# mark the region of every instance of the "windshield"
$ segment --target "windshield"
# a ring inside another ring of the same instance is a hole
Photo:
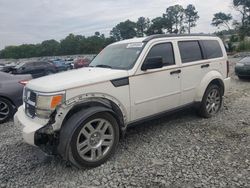
[[[104,50],[99,53],[91,63],[90,66],[95,67],[100,67],[116,69],[120,69],[127,70],[131,69],[134,65],[142,50],[144,46],[144,43],[127,43],[125,44],[117,44],[106,47]]]

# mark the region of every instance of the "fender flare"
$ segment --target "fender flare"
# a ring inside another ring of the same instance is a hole
[[[119,121],[119,125],[121,125],[122,129],[126,129],[126,127],[128,120],[128,113],[123,105],[120,101],[113,97],[109,95],[101,93],[86,93],[88,94],[84,94],[76,96],[66,101],[56,109],[55,123],[52,126],[55,131],[59,131],[65,120],[67,120],[68,115],[71,111],[73,109],[77,106],[82,106],[83,108],[87,106],[103,106],[112,110],[115,112],[117,112]],[[92,104],[92,105],[90,105],[88,104]],[[93,104],[97,104],[95,105],[93,105]]]
[[[213,70],[214,71],[211,71],[204,76],[196,90],[196,94],[195,101],[198,102],[202,101],[203,96],[206,90],[210,83],[214,81],[214,80],[218,80],[221,85],[223,86],[223,90],[224,90],[224,86],[222,74],[217,71]]]

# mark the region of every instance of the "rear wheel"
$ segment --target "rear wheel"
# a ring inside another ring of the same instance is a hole
[[[222,92],[220,88],[216,85],[209,85],[204,95],[198,111],[199,115],[206,118],[209,118],[217,114],[220,109],[221,109],[222,101]]]
[[[14,110],[13,106],[10,101],[4,98],[0,97],[0,123],[3,123],[7,121],[13,116]]]
[[[119,128],[116,119],[110,114],[106,112],[98,113],[88,118],[80,124],[77,128],[73,133],[70,141],[69,154],[69,160],[74,164],[79,167],[94,167],[98,166],[107,161],[109,157],[113,154],[118,144],[119,140]],[[69,124],[74,123],[76,119],[80,120],[82,116],[80,115],[75,119],[69,119]]]

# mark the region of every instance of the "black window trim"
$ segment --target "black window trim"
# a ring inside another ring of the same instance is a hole
[[[195,63],[195,62],[207,60],[205,57],[204,48],[203,44],[201,44],[201,40],[181,40],[177,42],[177,45],[178,47],[181,60],[181,64],[183,65],[191,63]],[[180,42],[198,42],[199,47],[201,52],[201,57],[202,59],[194,61],[186,62],[183,63],[181,55],[181,51],[179,45]]]
[[[156,46],[156,45],[167,44],[169,43],[170,44],[172,49],[173,55],[174,64],[170,65],[167,65],[167,64],[162,67],[163,68],[171,66],[173,66],[178,65],[176,63],[176,59],[175,54],[173,42],[169,41],[167,42],[162,42],[154,44],[153,45],[148,51],[143,62],[141,66],[143,66],[143,65],[145,62],[148,56],[148,55],[152,48]]]

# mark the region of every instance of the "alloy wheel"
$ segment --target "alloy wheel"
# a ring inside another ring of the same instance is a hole
[[[212,89],[209,93],[207,97],[206,104],[206,109],[209,114],[212,115],[216,114],[219,110],[221,105],[221,101],[220,92],[216,89]]]
[[[98,161],[105,157],[108,152],[112,147],[114,143],[114,130],[110,122],[104,119],[94,119],[85,124],[82,128],[78,135],[77,142],[77,150],[82,159],[87,160],[85,161],[93,162]]]

